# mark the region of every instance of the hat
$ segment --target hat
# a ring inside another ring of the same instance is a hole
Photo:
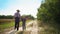
[[[15,10],[18,12],[20,12],[20,10]]]

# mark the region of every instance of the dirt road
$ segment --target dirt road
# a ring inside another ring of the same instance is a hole
[[[37,20],[32,21],[26,24],[26,30],[25,31],[29,31],[30,32],[29,34],[38,34],[38,25],[37,25]],[[11,30],[12,31],[6,32],[6,34],[16,34],[18,32],[22,31],[22,27],[19,28],[19,31],[16,30]],[[32,26],[31,25],[32,25]],[[31,27],[30,27],[31,26]]]

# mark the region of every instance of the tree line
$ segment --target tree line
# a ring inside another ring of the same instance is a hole
[[[44,23],[52,23],[55,24],[54,26],[55,26],[55,28],[56,28],[60,30],[60,0],[44,0],[41,2],[41,6],[38,8],[37,19],[43,21]],[[56,25],[56,24],[58,24]],[[53,26],[53,25],[52,26]]]
[[[11,15],[6,15],[8,16],[4,15],[0,15],[0,19],[13,19],[13,16]]]
[[[11,15],[9,15],[5,16],[7,15],[0,15],[0,19],[13,19],[15,17]],[[21,18],[23,16],[29,19],[33,19],[35,18],[31,15],[22,15]]]

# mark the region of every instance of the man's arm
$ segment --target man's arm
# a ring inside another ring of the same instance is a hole
[[[15,18],[16,12],[13,17],[14,20]]]

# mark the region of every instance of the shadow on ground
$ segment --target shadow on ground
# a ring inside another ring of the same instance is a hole
[[[20,32],[17,33],[19,34],[23,34],[24,31],[20,31]]]
[[[31,34],[31,31],[20,31],[16,34]]]

